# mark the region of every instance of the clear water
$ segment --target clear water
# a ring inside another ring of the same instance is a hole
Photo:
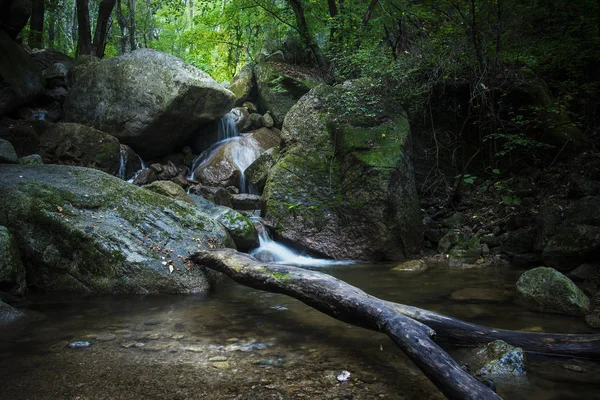
[[[344,399],[439,399],[441,395],[388,338],[381,334],[350,326],[322,314],[287,296],[256,291],[223,279],[210,294],[203,296],[124,296],[82,297],[34,296],[28,310],[38,318],[23,325],[0,330],[0,399]],[[384,299],[411,304],[482,324],[509,329],[540,329],[559,332],[591,332],[581,318],[530,312],[513,303],[509,296],[520,272],[506,267],[464,271],[432,268],[420,274],[391,272],[390,265],[352,265],[327,267],[321,269]],[[530,357],[528,376],[520,381],[496,381],[499,394],[507,399],[599,399],[600,370],[597,362],[559,358]],[[452,292],[473,287],[505,289],[507,294],[502,301],[452,300]],[[67,344],[78,339],[96,339],[89,348],[70,349]],[[351,375],[347,382],[339,383],[335,377],[346,369]],[[465,349],[448,349],[457,358]]]

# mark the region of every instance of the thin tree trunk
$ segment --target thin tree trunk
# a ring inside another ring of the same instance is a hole
[[[49,16],[48,31],[48,48],[53,49],[55,48],[56,28],[56,20],[55,11],[51,12]]]
[[[194,2],[193,0],[189,0],[189,10],[190,28],[193,29],[194,29]]]
[[[379,0],[371,0],[368,5],[367,9],[364,15],[363,16],[361,23],[361,28],[366,28],[368,24],[372,17],[375,7],[379,2]]]
[[[92,48],[92,54],[98,57],[102,58],[104,55],[106,44],[106,38],[108,30],[109,20],[115,5],[116,0],[102,0],[99,6],[98,15]]]
[[[78,35],[76,55],[78,56],[85,55],[92,55],[91,36],[90,26],[89,11],[88,4],[89,0],[76,0],[76,4],[78,27]]]
[[[338,10],[336,2],[336,0],[328,0],[328,3],[329,15],[331,19],[331,23],[334,25],[330,27],[330,41],[334,41],[337,31],[335,24],[336,24],[336,18],[338,14]]]
[[[45,10],[44,0],[31,0],[31,8],[30,29],[28,39],[28,44],[31,49],[35,48],[42,49],[43,47],[44,16]]]
[[[117,0],[116,9],[117,20],[119,27],[121,36],[120,37],[120,42],[121,54],[125,54],[127,50],[127,43],[126,28],[127,24],[122,12],[121,0]]]
[[[131,52],[137,48],[136,39],[136,0],[128,0],[129,12],[129,32],[130,46]]]
[[[313,54],[319,66],[324,69],[328,68],[328,63],[320,48],[311,36],[305,16],[301,0],[287,0],[291,7],[295,15],[297,28],[300,36],[305,45]]]
[[[76,44],[78,39],[78,34],[77,11],[77,7],[75,7],[71,16],[72,17],[71,22],[71,43]]]
[[[324,313],[344,322],[387,334],[440,390],[449,399],[499,399],[501,398],[464,370],[443,350],[431,339],[435,332],[428,327],[396,311],[392,304],[371,296],[357,288],[326,274],[289,266],[261,263],[249,256],[231,249],[197,253],[190,258],[196,263],[224,273],[239,283],[262,290],[289,295]]]

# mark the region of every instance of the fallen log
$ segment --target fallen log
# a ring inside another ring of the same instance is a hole
[[[262,263],[247,255],[230,249],[199,252],[188,258],[195,263],[222,272],[237,282],[257,289],[289,295],[322,312],[342,321],[355,325],[387,334],[423,372],[448,399],[501,399],[500,397],[464,370],[442,349],[431,338],[436,334],[431,328],[399,312],[394,303],[387,302],[370,295],[357,288],[326,274],[284,265]]]

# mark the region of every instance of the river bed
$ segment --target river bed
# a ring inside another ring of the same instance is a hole
[[[32,316],[31,320],[0,332],[0,399],[396,399],[443,399],[437,390],[386,336],[337,321],[285,296],[249,289],[224,278],[211,293],[203,296],[82,296],[32,295],[27,309]],[[480,324],[500,328],[568,333],[593,333],[582,318],[531,312],[513,302],[514,284],[521,272],[507,267],[466,270],[454,270],[433,266],[421,274],[393,272],[390,265],[342,265],[320,269],[381,298],[417,306]],[[495,381],[499,394],[505,399],[599,399],[600,368],[597,362],[529,355],[527,375],[519,380]],[[76,340],[92,342],[89,347],[73,349],[68,346]],[[448,348],[449,352],[459,360],[466,349]],[[343,381],[343,370],[351,374]]]

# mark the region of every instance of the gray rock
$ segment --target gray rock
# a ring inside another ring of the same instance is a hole
[[[15,39],[27,23],[31,14],[31,0],[2,0],[2,12],[0,15],[0,26],[2,26],[2,30],[7,32],[10,36],[11,39]]]
[[[146,48],[137,50],[122,56],[105,59],[98,63],[91,63],[73,85],[64,106],[65,120],[86,124],[115,136],[121,142],[129,145],[144,158],[152,158],[168,154],[180,146],[195,133],[198,126],[218,118],[232,108],[235,96],[212,79],[209,75],[173,56]]]
[[[21,260],[18,248],[14,239],[6,227],[0,225],[0,254],[2,255],[0,258],[0,285],[3,291],[8,291],[17,295],[23,295],[26,290],[26,272]]]
[[[0,300],[0,326],[11,323],[25,315],[22,312],[9,305],[5,303]]]
[[[234,242],[221,224],[201,212],[196,206],[174,201],[165,197],[139,188],[100,171],[85,168],[53,165],[33,165],[29,166],[2,164],[0,170],[0,224],[6,226],[15,237],[22,258],[28,260],[26,265],[28,284],[49,292],[61,291],[111,293],[141,293],[156,292],[179,293],[203,292],[210,286],[205,272],[197,269],[187,270],[182,258],[198,250],[219,247],[235,247]],[[175,268],[170,273],[169,264]]]
[[[460,267],[471,266],[480,261],[482,254],[482,247],[478,237],[474,237],[467,241],[457,243],[449,252],[449,267]]]
[[[275,125],[274,120],[269,111],[262,116],[262,121],[264,126],[268,128],[271,128]]]
[[[232,205],[231,200],[231,195],[229,191],[221,187],[214,187],[199,185],[197,185],[190,188],[190,193],[199,195],[212,202],[217,205],[220,205],[231,208]]]
[[[258,113],[258,109],[254,103],[249,101],[245,101],[242,105],[244,107],[248,110],[249,113]]]
[[[237,128],[239,132],[247,132],[247,130],[251,125],[250,115],[247,109],[243,107],[238,107],[231,109],[230,114],[234,116],[234,120]]]
[[[279,150],[278,146],[269,149],[260,155],[245,171],[246,178],[249,183],[258,187],[261,192],[264,187],[270,170],[275,164]]]
[[[191,204],[195,204],[195,203],[182,187],[175,183],[170,181],[156,181],[150,184],[142,186],[145,189],[159,194],[170,198],[176,200]]]
[[[501,251],[506,254],[513,256],[521,254],[533,253],[536,236],[536,228],[521,228],[516,230],[508,232],[501,238]]]
[[[26,156],[19,158],[18,163],[24,165],[40,165],[44,164],[44,162],[42,158],[39,154],[31,154],[33,155]]]
[[[487,377],[496,378],[522,376],[526,373],[525,356],[522,348],[512,346],[500,340],[496,340],[481,348],[474,350],[472,355],[468,358],[467,363],[472,373],[478,377]]]
[[[0,138],[0,163],[11,163],[13,164],[18,163],[18,157],[12,144],[6,140]]]
[[[458,212],[454,213],[446,218],[442,221],[442,225],[447,228],[454,229],[459,228],[462,223],[463,219],[463,214]]]
[[[200,196],[194,195],[189,195],[194,202],[203,212],[219,222],[227,229],[240,251],[248,251],[258,245],[258,236],[253,224],[248,217],[228,207],[216,205]]]
[[[157,180],[157,176],[155,171],[151,169],[147,168],[140,171],[140,172],[134,179],[133,184],[137,186],[141,186],[149,184],[156,181]]]
[[[458,231],[449,231],[439,240],[437,249],[439,253],[445,254],[449,252],[456,244],[460,242],[464,242],[468,240],[467,236]]]
[[[583,315],[590,309],[590,302],[586,295],[568,278],[553,268],[540,267],[524,272],[516,283],[518,299],[528,307],[539,311],[565,314],[576,315]]]
[[[551,238],[546,244],[542,253],[542,259],[545,265],[555,268],[561,271],[568,271],[572,270],[582,263],[594,258],[600,249],[600,227],[587,225],[561,226],[560,231]]]
[[[63,63],[56,63],[51,66],[43,70],[43,75],[46,80],[52,79],[63,79],[66,81],[68,73],[68,66]]]
[[[25,156],[38,153],[40,144],[38,135],[35,127],[39,122],[21,121],[14,120],[7,118],[5,118],[0,121],[0,138],[4,139],[10,142],[19,157]]]
[[[420,259],[415,260],[410,260],[406,261],[399,265],[393,268],[392,271],[409,272],[421,272],[426,271],[428,267],[425,261]]]
[[[267,203],[265,218],[279,236],[306,249],[337,259],[403,259],[419,250],[422,243],[422,226],[409,145],[410,125],[400,106],[378,96],[379,90],[365,82],[353,82],[335,87],[321,85],[316,87],[298,101],[287,115],[282,132],[283,145],[281,155],[269,174],[263,195]],[[363,113],[353,113],[354,107],[368,107]],[[379,100],[365,105],[365,96]]]
[[[251,113],[250,116],[250,122],[251,126],[255,129],[258,129],[264,126],[263,124],[263,120],[262,115],[261,115],[257,113]]]
[[[260,196],[251,194],[237,194],[237,195],[231,195],[232,207],[237,210],[256,210],[261,209],[261,201]]]

